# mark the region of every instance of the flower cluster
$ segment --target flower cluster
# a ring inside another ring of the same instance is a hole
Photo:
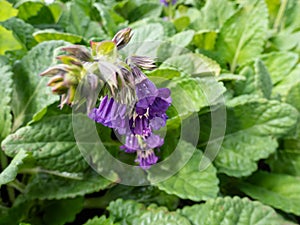
[[[166,125],[167,116],[166,112],[171,103],[170,90],[166,88],[157,88],[154,83],[150,81],[142,71],[145,70],[151,70],[155,68],[155,62],[151,58],[143,56],[130,56],[123,62],[118,55],[118,50],[126,46],[131,38],[131,29],[127,28],[118,32],[111,41],[91,42],[91,51],[79,46],[70,46],[62,49],[69,54],[57,57],[62,63],[56,66],[50,68],[41,74],[42,76],[47,75],[52,77],[48,84],[52,89],[53,93],[61,95],[61,107],[65,104],[73,105],[76,101],[75,96],[75,92],[78,87],[80,82],[87,80],[89,82],[84,82],[83,88],[89,92],[94,93],[98,86],[102,86],[101,100],[98,108],[89,108],[92,104],[96,102],[98,96],[91,94],[85,94],[87,99],[88,115],[94,121],[108,127],[113,128],[124,140],[124,144],[119,148],[127,153],[133,153],[137,154],[136,161],[142,169],[147,169],[158,161],[158,157],[154,153],[164,144],[164,139],[153,132]]]
[[[101,101],[99,107],[93,109],[89,115],[91,119],[95,120],[97,122],[114,129],[121,135],[125,136],[125,143],[120,148],[127,153],[137,153],[136,163],[137,161],[142,169],[147,169],[158,161],[158,158],[155,154],[155,149],[157,149],[163,145],[164,141],[159,135],[153,133],[154,130],[158,130],[166,124],[167,117],[166,112],[171,103],[170,90],[166,88],[162,88],[158,89],[153,82],[150,81],[137,65],[137,64],[141,66],[140,62],[136,64],[129,64],[131,74],[134,81],[135,93],[136,100],[133,104],[133,106],[124,104],[118,102],[112,97],[105,96]],[[149,68],[151,64],[145,65],[151,61],[147,57],[147,60],[143,61],[145,67]]]

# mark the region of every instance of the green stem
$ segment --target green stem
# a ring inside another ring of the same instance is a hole
[[[19,180],[15,180],[13,181],[8,184],[7,185],[13,188],[14,188],[20,192],[23,193],[25,189],[25,185],[18,181]]]
[[[288,2],[288,0],[282,0],[282,2],[279,9],[277,16],[274,23],[273,28],[276,32],[278,32],[281,21],[284,15],[285,10]]]
[[[0,147],[0,154],[1,162],[1,166],[2,172],[8,165],[8,159],[6,155],[4,153]],[[8,186],[7,187],[7,191],[9,200],[12,204],[15,200],[15,193],[13,188]]]
[[[32,168],[30,169],[27,168],[20,170],[20,173],[26,174],[30,174],[45,173],[53,175],[70,179],[78,180],[82,180],[83,178],[84,177],[80,174],[76,173],[63,172],[57,171],[46,170],[41,168]]]

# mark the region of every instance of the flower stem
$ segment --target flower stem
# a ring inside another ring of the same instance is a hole
[[[279,9],[277,16],[274,23],[273,28],[276,32],[278,32],[281,21],[284,15],[285,10],[287,5],[288,0],[282,0],[282,2]]]

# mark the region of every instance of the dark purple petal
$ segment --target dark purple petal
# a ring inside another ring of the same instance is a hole
[[[143,135],[148,135],[151,131],[149,124],[149,119],[145,116],[137,116],[134,120],[134,125],[133,130],[134,134]]]
[[[157,157],[152,149],[147,150],[137,151],[137,159],[135,161],[139,163],[139,166],[143,169],[149,169],[151,166],[152,165],[157,163],[158,159],[158,157]]]

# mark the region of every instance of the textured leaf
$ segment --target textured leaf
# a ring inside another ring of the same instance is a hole
[[[157,207],[156,205],[152,205],[147,208],[143,205],[134,201],[130,200],[125,201],[119,198],[116,202],[111,202],[108,208],[112,217],[114,221],[119,222],[122,224],[138,224],[145,225],[152,224],[150,225],[159,224],[190,225],[189,221],[186,218],[175,212],[169,212],[166,208],[162,207]]]
[[[289,213],[293,213],[300,216],[300,178],[283,174],[279,174],[263,172],[262,171],[256,173],[244,182],[239,185],[239,188],[245,193],[255,199],[257,199],[263,203],[274,207],[282,210]]]
[[[204,204],[200,204],[191,206],[187,206],[182,209],[181,213],[191,221],[193,225],[205,225],[218,224],[235,225],[258,224],[265,224],[280,225],[284,224],[289,225],[295,224],[284,220],[282,217],[276,214],[275,210],[270,207],[264,205],[259,202],[251,201],[246,198],[232,197],[227,197],[223,198],[218,198],[209,200]]]
[[[206,107],[214,105],[220,103],[222,99],[222,94],[226,91],[223,85],[215,80],[214,77],[197,78],[183,77],[179,77],[181,78],[176,78],[172,80],[168,86],[171,90],[172,102],[178,113],[182,114],[187,114],[190,112],[197,112]]]
[[[207,199],[216,197],[218,192],[218,184],[219,182],[217,177],[215,168],[211,165],[204,170],[200,170],[200,163],[202,159],[203,155],[199,150],[196,150],[193,156],[187,164],[177,173],[171,177],[164,181],[153,184],[169,194],[173,194],[178,196],[183,199],[189,199],[195,201],[207,200]],[[184,149],[189,148],[194,148],[191,144],[185,143],[185,145],[180,146]],[[149,176],[151,182],[151,172]]]
[[[207,30],[219,30],[226,21],[229,18],[233,15],[235,11],[234,7],[234,3],[227,0],[211,0],[206,2],[205,6],[201,9],[200,13],[200,17],[194,22],[192,26],[197,30],[202,30],[200,29]]]
[[[277,149],[277,142],[275,137],[280,137],[284,135],[294,128],[297,122],[298,113],[293,107],[287,104],[276,101],[271,101],[253,96],[242,96],[232,100],[227,103],[227,129],[221,149],[215,161],[215,164],[219,172],[225,173],[228,175],[238,177],[249,175],[257,169],[256,163],[259,159],[266,158]]]
[[[201,54],[189,53],[185,54],[182,54],[178,56],[174,56],[164,61],[160,68],[170,68],[170,67],[178,70],[184,73],[194,75],[205,75],[210,74],[218,76],[220,73],[220,66],[218,63],[211,59]]]
[[[272,81],[268,71],[264,64],[261,60],[256,60],[254,64],[255,70],[255,85],[259,92],[261,92],[262,97],[264,97],[268,99],[270,98],[272,91]]]
[[[294,53],[290,52],[271,52],[273,53],[266,54],[261,56],[261,58],[268,70],[272,79],[273,83],[275,84],[285,79],[285,78],[291,71],[296,64],[298,60],[298,55]]]
[[[266,33],[268,22],[268,17],[267,8],[264,1],[256,0],[250,2],[246,5],[245,5],[226,22],[221,29],[220,33],[217,40],[216,47],[219,54],[223,57],[226,62],[230,63],[231,72],[234,72],[237,66],[242,64],[254,57],[259,55],[262,52],[263,48],[264,41],[266,37]]]
[[[63,40],[72,43],[77,43],[81,42],[82,38],[81,36],[76,35],[67,33],[59,32],[55,30],[49,29],[45,30],[43,30],[33,33],[33,35],[36,41],[40,43],[40,42],[54,40]]]
[[[108,188],[113,182],[109,181],[97,174],[91,169],[90,169],[83,174],[82,175],[82,179],[70,179],[42,173],[35,176],[26,187],[25,192],[27,198],[32,199],[56,199],[73,198],[77,196],[83,196],[83,195],[99,191]],[[115,177],[115,181],[117,181],[117,177]]]
[[[113,221],[109,218],[108,219],[104,216],[106,215],[104,215],[100,217],[95,217],[92,219],[90,219],[85,223],[82,225],[114,225]]]
[[[225,137],[220,150],[215,161],[214,162],[218,169],[218,172],[227,174],[231,176],[238,177],[250,175],[253,171],[257,170],[257,161],[261,159],[267,158],[270,154],[275,152],[278,145],[276,139],[270,136],[263,136],[250,132],[241,130],[240,132],[229,135]]]
[[[12,4],[11,5],[8,1],[2,0],[0,2],[0,10],[1,8],[0,15],[0,21],[4,21],[8,19],[17,15],[18,14],[18,10],[13,7]]]
[[[2,63],[0,65],[0,81],[1,85],[0,102],[1,107],[0,108],[0,141],[4,138],[10,133],[12,124],[11,106],[12,88],[12,76],[11,67],[8,65],[1,65]]]
[[[20,165],[21,167],[23,163],[23,162],[26,157],[28,157],[28,153],[22,150],[18,152],[18,153],[8,166],[0,173],[0,187],[4,184],[8,183],[14,180],[16,177],[18,173]]]
[[[21,44],[17,41],[13,35],[12,31],[10,31],[6,29],[2,26],[0,26],[0,40],[1,38],[0,47],[0,55],[4,55],[5,52],[9,50],[17,50],[22,48]]]
[[[147,211],[142,214],[137,220],[136,224],[145,225],[163,225],[167,224],[178,225],[191,225],[191,224],[188,219],[175,212],[169,212],[164,208],[152,208],[148,207]]]
[[[122,224],[132,224],[133,220],[137,219],[146,209],[146,207],[142,204],[132,200],[128,200],[124,201],[123,199],[117,199],[116,201],[112,201],[107,208],[107,209],[110,213],[110,217],[116,222],[120,222]]]
[[[296,125],[298,114],[297,110],[289,104],[283,103],[273,100],[268,101],[268,100],[249,95],[250,96],[241,96],[233,99],[227,103],[228,109],[227,115],[229,123],[227,133],[232,133],[236,132],[240,130],[247,130],[263,136],[270,135],[274,137],[281,137],[284,135]]]
[[[67,222],[71,222],[75,220],[76,216],[76,214],[80,212],[83,208],[83,204],[84,200],[81,196],[76,198],[68,199],[51,201],[47,201],[43,209],[44,213],[43,218],[44,223],[48,225],[63,225],[67,223]]]
[[[34,32],[34,28],[33,26],[29,24],[24,22],[23,20],[16,18],[11,18],[11,19],[4,21],[2,24],[5,28],[12,31],[14,35],[21,44],[22,42],[23,47],[28,50],[35,46],[37,43],[32,36],[33,32]]]
[[[35,113],[39,111],[46,106],[56,101],[57,101],[58,97],[52,94],[50,88],[46,86],[48,78],[39,76],[37,75],[50,66],[54,61],[54,54],[57,48],[62,46],[67,45],[67,42],[59,41],[50,41],[48,42],[44,42],[38,45],[28,52],[26,56],[15,66],[14,71],[15,74],[14,79],[14,91],[13,99],[14,103],[12,107],[14,116],[14,129],[18,128],[21,125],[25,122],[28,122]]]
[[[284,100],[288,94],[288,93],[292,87],[297,86],[300,81],[300,75],[299,77],[300,71],[300,65],[297,65],[286,77],[273,88],[273,92],[278,95],[280,95]]]
[[[95,37],[100,38],[106,37],[105,36],[105,35],[100,24],[95,21],[92,21],[85,11],[80,5],[75,3],[76,2],[68,2],[70,3],[66,3],[66,8],[63,12],[58,23],[62,25],[65,28],[66,32],[81,36],[82,36],[88,40]]]
[[[43,119],[29,126],[22,127],[15,133],[7,137],[2,143],[2,147],[6,154],[10,156],[14,156],[22,149],[28,152],[32,152],[33,159],[34,157],[38,165],[45,169],[62,171],[73,172],[81,172],[87,168],[88,166],[80,152],[77,146],[73,131],[72,122],[72,114],[63,114],[63,112],[52,115],[53,111],[50,111]],[[53,112],[59,112],[58,109]]]

